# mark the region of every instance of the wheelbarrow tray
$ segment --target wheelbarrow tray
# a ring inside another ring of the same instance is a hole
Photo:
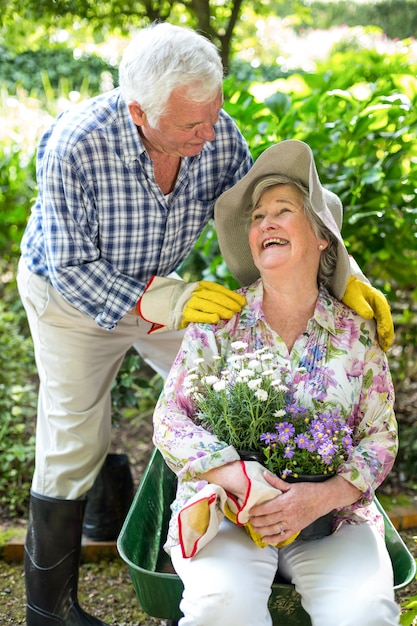
[[[162,548],[166,539],[170,513],[170,505],[175,496],[176,476],[168,467],[158,450],[154,449],[118,538],[117,544],[120,555],[127,564],[139,603],[145,612],[154,617],[178,621],[182,614],[179,608],[183,587],[182,582],[173,570],[169,557]],[[275,580],[269,602],[269,607],[274,624],[283,622],[284,616],[286,626],[312,626],[309,617],[302,607],[300,595],[295,591],[294,586],[282,580]],[[378,507],[384,517],[386,542],[393,565],[395,590],[404,587],[414,579],[417,565],[394,526],[378,502]]]

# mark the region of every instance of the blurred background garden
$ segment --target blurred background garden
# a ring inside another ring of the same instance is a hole
[[[312,145],[322,180],[343,199],[345,210],[343,233],[350,251],[373,283],[389,297],[397,330],[389,358],[398,396],[411,398],[399,415],[401,445],[395,475],[402,488],[412,490],[417,482],[417,441],[415,425],[417,402],[417,43],[412,35],[417,32],[417,0],[298,1],[282,0],[217,0],[170,2],[115,0],[96,2],[89,0],[0,0],[0,335],[0,518],[7,519],[26,517],[30,481],[33,468],[37,378],[25,316],[16,289],[15,276],[20,241],[36,192],[35,156],[38,139],[56,115],[84,99],[117,86],[118,62],[132,32],[155,19],[186,25],[203,32],[219,46],[225,66],[225,109],[233,116],[247,140],[255,158],[270,145],[285,139],[301,139]],[[128,353],[113,389],[113,414],[116,428],[122,419],[137,420],[151,411],[162,382],[143,368],[136,353]],[[210,223],[180,271],[186,281],[203,277],[236,286],[220,256],[214,229]]]

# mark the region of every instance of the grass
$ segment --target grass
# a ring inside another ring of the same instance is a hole
[[[154,626],[162,624],[161,620],[151,618],[144,613],[140,607],[125,564],[120,558],[102,560],[97,563],[85,563],[80,566],[79,600],[83,609],[108,624],[120,626]],[[25,587],[22,563],[6,563],[2,562],[0,569],[0,624],[26,624],[25,611]]]

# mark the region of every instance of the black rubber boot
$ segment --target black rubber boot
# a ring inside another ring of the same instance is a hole
[[[24,556],[27,599],[27,626],[107,626],[103,622],[84,612],[79,605],[77,598],[82,526],[86,502],[48,498],[31,493],[29,519]]]
[[[89,539],[95,541],[111,541],[116,540],[118,536],[133,499],[133,481],[127,454],[110,454],[106,457],[105,462],[98,475],[91,490],[87,493],[87,502],[83,524],[83,534]]]

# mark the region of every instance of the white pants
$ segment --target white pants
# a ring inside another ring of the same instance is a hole
[[[297,541],[281,549],[257,547],[242,528],[224,519],[217,536],[194,557],[183,559],[179,545],[172,550],[171,556],[174,567],[184,584],[184,592],[180,607],[184,615],[179,626],[272,626],[272,621],[267,606],[273,580],[277,570],[288,580],[293,582],[302,599],[302,605],[309,615],[313,626],[397,626],[399,622],[399,609],[394,598],[392,565],[384,541],[379,532],[368,524],[344,525],[337,533],[316,541]],[[278,626],[286,626],[284,617],[282,622]]]
[[[35,355],[40,382],[36,439],[36,458],[32,489],[37,494],[74,500],[84,496],[92,485],[104,461],[111,442],[111,387],[128,349],[134,346],[145,362],[165,378],[180,347],[183,332],[164,332],[147,335],[151,325],[135,315],[127,314],[113,331],[103,330],[92,320],[67,303],[51,285],[29,271],[21,258],[17,277],[19,292],[26,311],[34,345]]]

